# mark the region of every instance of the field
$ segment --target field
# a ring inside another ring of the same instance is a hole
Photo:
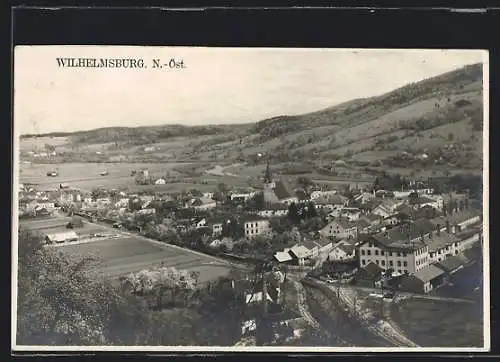
[[[79,260],[83,257],[91,256],[97,259],[98,265],[97,271],[104,276],[114,278],[131,272],[135,272],[158,265],[162,262],[167,266],[200,272],[199,282],[203,283],[224,275],[229,271],[229,266],[209,256],[158,242],[150,241],[142,237],[124,235],[117,239],[100,240],[83,244],[65,245],[56,246],[54,250],[61,251],[73,260]],[[20,226],[38,233],[44,234],[68,231],[65,227],[66,223],[72,219],[68,217],[59,217],[46,219],[21,221]],[[91,233],[117,231],[103,226],[84,222],[83,228],[73,229],[78,235],[87,235]]]
[[[30,230],[34,232],[45,234],[64,232],[69,231],[66,227],[66,224],[72,220],[70,217],[56,217],[58,218],[36,219],[29,219],[20,221],[20,226]],[[109,232],[109,229],[99,225],[88,223],[84,223],[82,227],[73,229],[70,231],[75,231],[79,235],[87,235],[91,233],[105,232]]]
[[[178,165],[177,163],[147,164],[111,163],[66,163],[57,165],[45,164],[20,164],[20,183],[27,183],[38,184],[48,188],[57,188],[60,183],[66,183],[70,186],[90,191],[92,189],[98,187],[118,188],[135,186],[134,178],[130,176],[131,171],[146,168],[148,169],[151,176],[161,177],[165,175]],[[56,177],[47,177],[46,172],[56,169],[60,175]],[[100,173],[105,170],[109,172],[109,176],[100,176]]]
[[[420,345],[431,347],[482,347],[483,343],[483,334],[482,311],[481,304],[479,303],[473,305],[469,304],[432,300],[424,300],[411,298],[400,302],[402,303],[393,306],[392,317],[395,322],[407,335],[411,339]]]
[[[96,257],[99,263],[98,269],[104,276],[114,278],[132,272],[136,272],[146,268],[158,266],[163,262],[165,266],[174,267],[180,269],[185,269],[200,272],[199,282],[203,283],[224,275],[229,271],[228,267],[216,262],[212,258],[166,245],[155,244],[136,237],[125,237],[118,239],[105,240],[84,244],[59,246],[58,249],[66,254],[71,258],[76,259],[87,256],[91,256]]]

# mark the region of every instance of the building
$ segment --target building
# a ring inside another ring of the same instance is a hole
[[[428,246],[428,236],[433,230],[434,226],[428,220],[420,220],[416,222],[411,222],[367,237],[360,246],[359,250],[360,268],[374,262],[384,270],[391,269],[400,274],[405,273],[413,273],[427,265],[429,261]]]
[[[276,180],[272,178],[269,162],[268,160],[264,177],[264,183],[263,194],[265,202],[271,204],[276,204],[280,203],[282,204],[289,205],[292,203],[298,203],[299,201],[298,197],[291,192],[289,187],[284,180],[280,179]]]
[[[444,284],[445,278],[445,273],[443,270],[432,264],[425,268],[418,271],[412,275],[406,275],[400,278],[399,290],[408,292],[419,293],[428,293],[433,290]]]
[[[160,178],[155,181],[155,185],[164,185],[166,184],[166,180],[162,178]]]
[[[51,244],[54,243],[60,243],[73,241],[77,241],[79,237],[78,236],[75,231],[70,231],[66,232],[62,232],[53,234],[47,234],[45,238],[46,242]]]
[[[209,210],[215,208],[217,205],[215,200],[203,198],[198,198],[190,201],[190,202],[185,206],[194,208],[196,210]]]
[[[309,249],[303,245],[296,245],[289,249],[289,253],[299,266],[305,265],[305,261],[311,256],[311,253]]]
[[[322,229],[319,232],[321,236],[325,237],[348,238],[353,238],[357,237],[358,232],[357,227],[355,223],[341,218],[332,221]]]
[[[330,196],[337,194],[337,190],[333,190],[321,191],[317,190],[319,191],[313,191],[310,196],[311,201],[313,201],[321,197]]]
[[[245,231],[245,238],[252,238],[258,235],[264,234],[270,231],[270,223],[268,219],[261,218],[255,217],[248,217],[241,220]]]
[[[328,260],[333,261],[350,261],[355,259],[355,254],[356,250],[354,246],[355,245],[345,244],[341,243],[343,244],[338,245],[333,248],[328,255]]]
[[[457,212],[452,212],[447,214],[430,220],[435,226],[440,228],[441,231],[445,231],[449,228],[452,233],[459,233],[472,226],[480,224],[481,220],[480,213],[475,210],[471,209],[464,209]]]
[[[372,262],[359,269],[356,275],[356,284],[360,286],[369,287],[374,288],[383,275],[383,270],[379,266]]]
[[[294,259],[292,257],[288,251],[279,251],[274,254],[274,259],[280,263],[288,262]]]
[[[288,209],[286,208],[281,208],[279,209],[269,209],[258,211],[257,214],[262,217],[268,217],[266,218],[275,217],[279,217],[286,216],[288,213]]]
[[[399,206],[403,203],[403,201],[391,199],[384,199],[380,204],[373,209],[372,213],[380,216],[384,218],[385,218],[394,214]]]

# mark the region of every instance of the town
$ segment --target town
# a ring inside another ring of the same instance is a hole
[[[175,193],[142,192],[132,193],[117,189],[97,188],[89,192],[72,187],[70,183],[61,183],[58,189],[48,190],[34,184],[20,184],[18,192],[20,226],[42,233],[47,247],[64,249],[85,250],[94,247],[97,254],[110,259],[101,269],[106,276],[134,285],[133,275],[143,270],[171,266],[181,270],[196,269],[194,276],[199,283],[209,284],[217,278],[230,278],[232,285],[245,297],[245,303],[263,306],[266,314],[277,304],[282,312],[289,309],[286,294],[295,293],[297,309],[295,315],[277,318],[280,325],[292,331],[288,339],[298,338],[304,329],[319,329],[332,336],[331,324],[311,308],[311,298],[318,292],[335,301],[339,310],[347,309],[347,319],[372,333],[376,345],[417,346],[377,305],[375,317],[366,317],[369,306],[362,307],[362,294],[368,300],[380,300],[381,306],[395,304],[408,297],[465,301],[465,294],[482,294],[481,274],[470,284],[470,273],[459,272],[482,265],[482,203],[477,185],[464,185],[460,177],[412,179],[387,174],[376,177],[371,184],[351,182],[344,185],[331,186],[300,177],[294,185],[273,170],[273,166],[268,159],[259,188],[233,189],[221,183],[211,192],[203,192],[193,189]],[[138,246],[129,246],[129,240],[139,240],[176,247],[186,254],[150,253],[142,252]],[[258,328],[255,316],[242,319],[239,345],[254,344]],[[139,182],[161,185],[166,180],[152,177],[146,168],[130,172]],[[339,345],[353,345],[357,337],[343,339],[336,333]],[[114,259],[120,250],[133,249],[128,257]],[[58,177],[55,172],[48,170],[47,177]],[[243,271],[237,278],[231,269]],[[112,243],[108,252],[103,244],[107,242]],[[194,260],[184,255],[198,253]],[[274,339],[266,336],[268,345]],[[271,287],[277,279],[278,288]],[[277,276],[269,281],[268,274]]]

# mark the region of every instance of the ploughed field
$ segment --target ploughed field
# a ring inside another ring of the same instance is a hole
[[[206,257],[189,251],[175,248],[168,245],[155,244],[133,236],[114,239],[102,240],[85,244],[66,245],[58,247],[59,250],[76,260],[86,256],[92,256],[96,258],[98,262],[98,269],[104,276],[112,278],[160,265],[163,261],[163,266],[173,267],[180,269],[200,272],[199,282],[203,283],[224,275],[229,271],[228,267],[220,264],[210,257]]]

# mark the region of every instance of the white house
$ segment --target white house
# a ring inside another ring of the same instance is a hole
[[[258,215],[262,217],[276,217],[285,216],[288,214],[288,210],[286,209],[278,209],[274,210],[262,210],[257,212]]]
[[[335,195],[337,194],[337,190],[330,190],[326,191],[313,191],[310,196],[310,199],[313,200],[317,199],[321,197]]]
[[[336,245],[333,249],[328,255],[329,260],[332,261],[349,261],[354,259],[355,257],[355,249],[354,245],[346,244],[339,244],[341,245]]]
[[[197,210],[207,210],[215,208],[217,205],[215,200],[203,198],[196,198],[198,199],[194,199],[189,203],[188,203],[187,207],[192,207]]]
[[[347,220],[343,219],[337,219],[332,221],[322,229],[320,230],[319,234],[325,237],[350,238],[355,238],[358,232],[356,224]]]
[[[52,234],[47,234],[45,239],[47,243],[60,243],[79,240],[78,239],[78,235],[73,231],[69,231],[67,232],[63,232]]]
[[[164,185],[166,184],[166,180],[162,178],[160,178],[155,181],[155,185]]]
[[[248,238],[252,238],[258,235],[266,233],[270,231],[270,223],[268,219],[260,218],[254,218],[250,217],[243,220],[243,225],[245,232],[245,236]]]

